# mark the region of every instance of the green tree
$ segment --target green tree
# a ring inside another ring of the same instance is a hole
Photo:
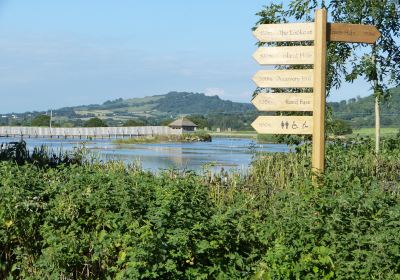
[[[168,118],[166,119],[164,119],[160,121],[160,125],[163,126],[167,126],[176,119]]]
[[[209,125],[206,117],[202,115],[190,115],[192,116],[187,116],[187,120],[188,119],[197,125],[199,129],[202,129],[206,127],[209,127]]]
[[[142,126],[146,125],[141,121],[139,120],[129,119],[131,120],[127,120],[123,125],[125,127],[129,127]]]
[[[44,115],[39,115],[32,119],[31,126],[48,127],[50,126],[50,116]]]
[[[260,17],[253,29],[254,31],[259,24],[287,23],[291,19],[298,21],[314,21],[315,8],[326,8],[333,15],[336,11],[332,10],[332,8],[326,6],[326,1],[322,0],[291,0],[286,8],[281,4],[271,4],[265,7],[259,12],[256,15]],[[352,57],[352,48],[348,44],[337,42],[328,43],[327,54],[327,95],[329,95],[331,89],[340,87],[344,78],[347,74],[345,64]],[[268,43],[270,45],[310,45],[310,42],[281,42],[279,43]],[[304,68],[304,66],[295,65],[291,66],[284,66],[288,69],[295,68]],[[258,46],[262,46],[267,44],[259,41]],[[256,92],[262,92],[264,89],[257,89]],[[295,89],[292,91],[300,91],[300,89]],[[280,89],[273,89],[274,91],[278,91]],[[282,65],[277,67],[282,68]]]
[[[315,8],[327,8],[324,0],[291,0],[287,6],[280,4],[271,4],[265,7],[259,12],[257,14],[260,18],[253,29],[254,30],[261,24],[284,23],[288,22],[290,20],[309,22],[314,21]],[[352,48],[346,44],[340,43],[332,43],[327,45],[327,70],[326,91],[327,97],[330,93],[331,89],[340,87],[343,80],[347,73],[345,66],[352,54]],[[262,92],[311,92],[311,90],[298,88],[292,89],[271,89],[257,88],[255,91],[253,96]],[[258,46],[268,45],[277,46],[306,45],[311,45],[313,42],[290,42],[268,43],[259,42]],[[278,137],[278,141],[290,144],[301,141],[299,136],[281,136]],[[307,65],[290,65],[288,66],[275,66],[279,69],[295,69],[310,68],[313,66]],[[310,139],[310,136],[301,136],[302,139]],[[290,114],[299,115],[299,112],[295,112]],[[328,114],[328,119],[332,119],[332,116]],[[309,115],[308,112],[303,115]]]
[[[286,22],[291,18],[301,21],[313,21],[314,12],[316,8],[326,8],[333,22],[344,22],[358,24],[368,24],[376,26],[382,35],[379,41],[371,47],[371,52],[359,57],[360,49],[365,44],[353,44],[329,42],[327,52],[327,96],[331,89],[340,87],[343,80],[352,82],[359,77],[363,77],[372,84],[375,98],[376,134],[376,151],[379,152],[380,126],[380,104],[383,99],[389,96],[388,88],[400,85],[400,58],[399,43],[400,29],[399,9],[397,1],[391,0],[376,1],[372,0],[333,0],[329,1],[319,0],[291,0],[286,8],[282,5],[271,4],[258,13],[260,19],[256,24]],[[350,67],[346,67],[346,62],[351,62]],[[263,90],[257,89],[256,93]]]
[[[99,118],[95,117],[96,118],[92,118],[86,121],[84,124],[85,127],[106,127],[108,126],[104,121]]]
[[[350,124],[347,121],[339,119],[337,119],[327,123],[327,129],[328,133],[332,133],[334,135],[343,135],[352,134],[353,131]]]
[[[347,80],[353,81],[359,77],[363,77],[366,80],[371,83],[375,99],[375,121],[376,135],[375,150],[377,154],[379,153],[380,141],[380,107],[382,100],[388,98],[390,94],[389,88],[400,85],[400,44],[398,39],[400,38],[400,16],[399,7],[396,1],[388,0],[377,1],[373,0],[331,0],[330,5],[331,9],[336,12],[331,14],[334,21],[340,21],[358,24],[372,25],[376,26],[382,35],[376,44],[371,45],[370,52],[359,56],[354,52],[352,63],[352,69],[347,76]],[[352,47],[356,50],[361,46],[352,44]]]

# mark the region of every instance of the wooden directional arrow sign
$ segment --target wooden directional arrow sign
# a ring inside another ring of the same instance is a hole
[[[254,59],[262,65],[281,65],[286,64],[290,65],[297,64],[314,64],[314,47],[310,46],[286,46],[284,47],[267,47],[269,48],[262,47],[257,50],[253,55]]]
[[[331,23],[327,25],[327,40],[330,41],[344,42],[361,43],[367,43],[372,44],[376,42],[379,38],[381,34],[375,26],[369,25],[348,24],[342,23]]]
[[[258,27],[253,33],[258,40],[262,42],[274,42],[297,41],[310,41],[314,40],[314,23],[288,23],[286,24],[263,24]]]
[[[263,111],[313,111],[313,93],[259,93],[252,101],[252,102],[258,110]]]
[[[273,88],[309,88],[313,87],[313,69],[303,69],[301,70],[259,70],[253,78],[253,80],[258,87]]]
[[[312,134],[313,130],[312,131],[313,116],[260,116],[251,124],[254,129],[259,133],[264,134]]]

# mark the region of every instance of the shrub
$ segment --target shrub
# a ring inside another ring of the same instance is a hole
[[[44,146],[36,147],[31,151],[29,151],[24,140],[19,142],[12,142],[0,145],[0,161],[10,161],[20,165],[31,163],[38,167],[48,167],[53,168],[61,165],[82,164],[84,151],[83,149],[76,149],[72,152],[64,152],[60,151],[56,153],[50,149]]]
[[[395,141],[382,145],[381,157],[375,158],[373,142],[369,139],[356,138],[353,142],[333,141],[327,147],[327,169],[319,187],[312,187],[308,145],[299,146],[296,153],[263,155],[254,162],[250,175],[244,178],[234,177],[226,182],[189,173],[178,174],[172,171],[156,175],[127,167],[121,163],[99,163],[41,168],[34,164],[26,163],[21,165],[8,161],[0,162],[0,278],[23,279],[288,279],[398,279],[400,275],[400,222],[400,143]]]
[[[352,134],[353,132],[353,131],[350,124],[347,121],[343,120],[337,119],[327,124],[327,130],[328,132],[333,134],[334,135],[343,135]]]
[[[107,126],[106,122],[99,118],[95,117],[96,118],[92,118],[86,121],[84,124],[85,127],[107,127],[108,125]]]
[[[123,125],[125,127],[130,127],[143,126],[145,125],[143,121],[139,120],[130,119],[126,121]]]
[[[31,122],[31,126],[45,127],[49,127],[50,125],[50,120],[51,120],[50,116],[46,115],[39,115],[34,118],[33,118]]]

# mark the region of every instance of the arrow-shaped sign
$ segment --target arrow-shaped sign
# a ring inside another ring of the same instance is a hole
[[[303,41],[314,41],[314,23],[288,23],[286,24],[262,24],[253,32],[254,36],[261,42],[280,42]],[[366,43],[373,44],[378,40],[381,34],[375,26],[369,25],[338,23],[327,23],[327,41],[360,43]]]
[[[340,23],[330,23],[327,27],[327,40],[330,41],[342,42],[361,43],[367,43],[372,44],[376,42],[379,38],[381,34],[375,26],[369,25],[350,24]]]
[[[313,93],[260,93],[251,101],[259,111],[313,111]]]
[[[302,69],[300,70],[259,70],[253,78],[253,80],[258,87],[273,88],[309,88],[313,87],[313,69]]]
[[[265,134],[312,134],[312,130],[313,118],[312,116],[259,116],[251,125],[258,133]]]
[[[314,40],[314,23],[288,23],[286,24],[263,24],[258,27],[253,33],[258,40],[262,42],[274,42],[297,41],[310,41]]]
[[[314,47],[310,46],[284,46],[282,47],[262,47],[257,50],[253,55],[254,59],[262,65],[281,65],[288,64],[286,65],[301,64],[314,64]]]

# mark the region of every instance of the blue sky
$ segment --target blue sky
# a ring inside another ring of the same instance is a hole
[[[258,19],[255,15],[268,0],[207,0],[197,1],[171,0],[167,1],[157,0],[150,1],[128,0],[0,0],[0,113],[29,111],[85,104],[101,103],[109,99],[139,97],[177,91],[203,92],[210,95],[216,94],[225,99],[244,102],[249,102],[255,86],[251,78],[261,67],[250,57],[256,48],[250,29]],[[347,99],[358,95],[365,96],[370,94],[369,85],[361,80],[352,85],[347,85],[332,94],[331,100]]]

